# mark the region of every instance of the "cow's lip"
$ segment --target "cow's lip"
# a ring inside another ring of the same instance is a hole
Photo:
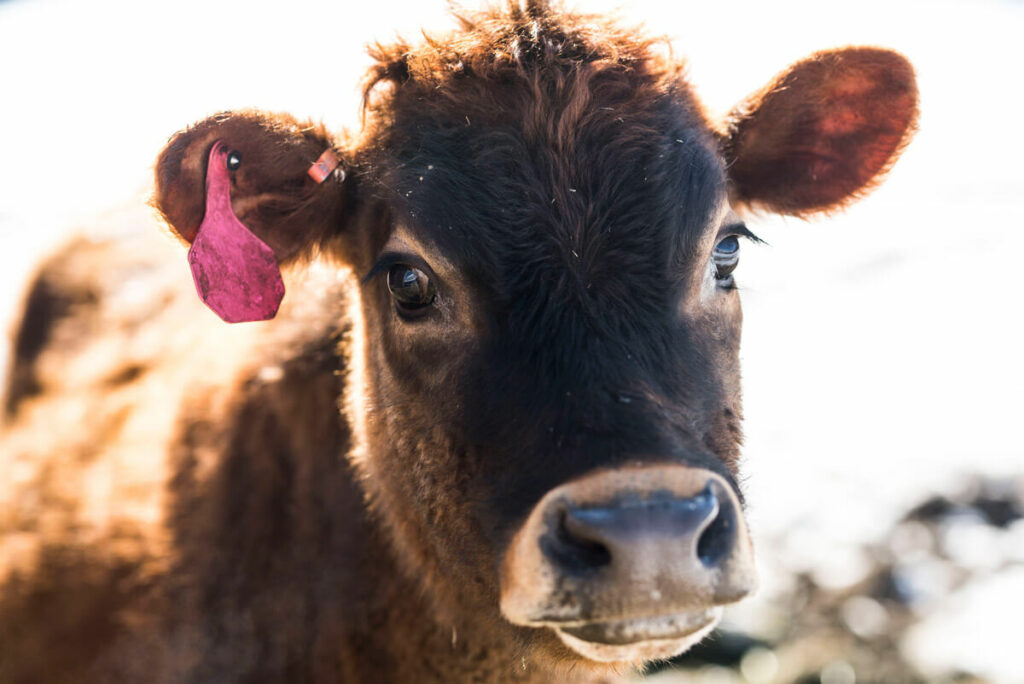
[[[650,617],[616,620],[583,622],[561,625],[555,628],[585,642],[613,645],[625,645],[654,640],[677,639],[689,636],[698,631],[716,619],[718,611],[707,609],[707,610]]]
[[[722,609],[717,607],[704,610],[640,618],[548,624],[568,647],[590,659],[606,662],[631,662],[636,663],[668,658],[678,655],[694,645],[713,629],[721,615]]]

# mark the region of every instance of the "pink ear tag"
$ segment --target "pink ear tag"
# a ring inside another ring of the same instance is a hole
[[[207,170],[205,214],[188,254],[188,259],[199,298],[225,321],[230,323],[268,320],[275,316],[285,291],[284,285],[273,250],[242,224],[232,210],[230,198],[230,183],[227,166],[228,149],[218,140],[210,151]]]

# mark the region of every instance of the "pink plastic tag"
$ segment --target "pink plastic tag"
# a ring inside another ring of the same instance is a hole
[[[340,161],[337,157],[332,149],[328,148],[321,155],[311,166],[307,172],[312,179],[319,184],[323,183],[339,165]],[[341,172],[341,180],[344,180],[344,171]]]
[[[245,227],[233,213],[230,198],[230,183],[226,162],[228,149],[218,140],[210,151],[206,180],[206,204],[204,217],[188,254],[188,258],[198,294],[205,304],[228,323],[267,320],[275,316],[285,291],[278,264],[272,249]]]

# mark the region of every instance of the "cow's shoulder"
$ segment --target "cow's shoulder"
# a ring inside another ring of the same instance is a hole
[[[347,279],[334,268],[316,263],[285,277],[291,294],[274,321],[231,326],[222,322],[198,301],[182,248],[141,212],[137,224],[117,234],[72,238],[43,262],[27,288],[21,315],[14,329],[0,434],[0,620],[0,641],[25,644],[20,660],[4,662],[10,672],[51,672],[54,681],[92,669],[99,655],[129,632],[144,634],[139,622],[164,622],[177,595],[168,594],[167,577],[203,577],[205,586],[187,589],[187,612],[231,582],[229,569],[245,552],[261,528],[282,523],[302,534],[316,535],[317,522],[298,523],[293,512],[310,519],[323,501],[314,491],[306,502],[299,488],[328,479],[343,461],[349,432],[337,405],[344,373],[343,348],[347,334]],[[290,531],[282,553],[303,546]],[[70,633],[82,649],[59,646]],[[46,643],[65,656],[47,659]],[[182,571],[187,565],[210,574]],[[185,654],[169,654],[168,664]]]

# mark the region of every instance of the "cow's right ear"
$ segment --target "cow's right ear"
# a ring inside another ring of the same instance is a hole
[[[279,263],[285,263],[321,245],[340,229],[347,191],[343,188],[345,165],[330,136],[322,125],[299,122],[287,115],[245,111],[223,113],[212,116],[174,135],[159,156],[156,166],[156,191],[154,203],[175,232],[190,244],[194,241],[207,209],[207,184],[212,148],[219,141],[223,146],[232,209],[245,226],[273,249]],[[332,151],[339,165],[324,179],[314,178],[309,172],[325,152]]]
[[[200,297],[220,316],[230,322],[261,320],[273,317],[285,290],[277,267],[323,247],[341,232],[351,191],[345,180],[345,160],[322,125],[300,123],[288,116],[247,111],[214,115],[172,137],[157,161],[155,205],[176,234],[191,244],[189,259]]]

